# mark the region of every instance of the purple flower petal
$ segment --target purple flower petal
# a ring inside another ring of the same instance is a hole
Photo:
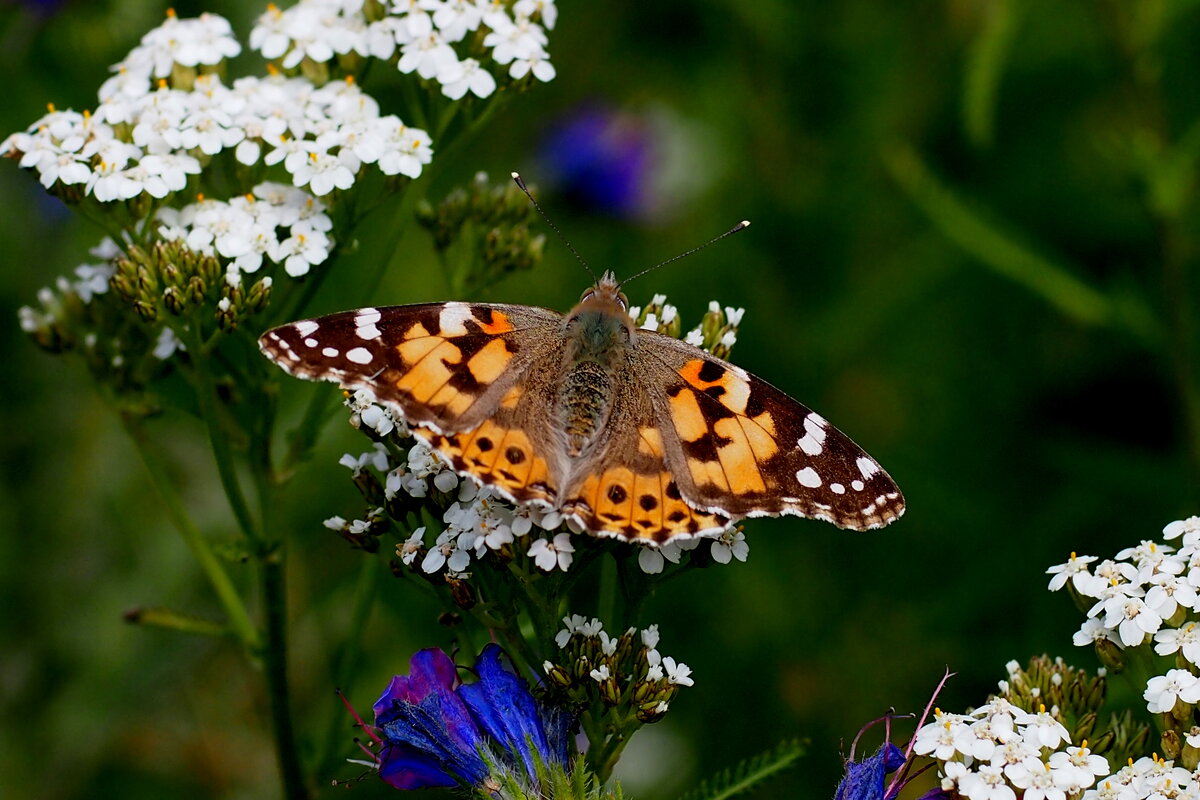
[[[872,756],[859,763],[851,762],[846,763],[846,774],[835,792],[835,800],[884,800],[886,776],[897,769],[905,763],[905,756],[899,748],[890,742],[885,742]]]
[[[445,772],[425,754],[410,746],[402,743],[390,743],[385,745],[380,754],[380,777],[386,782],[397,789],[411,789],[454,786],[459,783]]]
[[[529,775],[536,775],[534,749],[544,757],[550,752],[536,702],[530,693],[527,683],[518,676],[504,668],[500,661],[501,648],[493,643],[485,646],[476,664],[480,678],[477,683],[461,687],[459,693],[484,730],[508,749],[519,754]]]

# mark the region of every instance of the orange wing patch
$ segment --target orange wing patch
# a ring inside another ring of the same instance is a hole
[[[505,427],[492,420],[486,420],[471,431],[447,435],[425,428],[414,428],[413,433],[447,458],[455,470],[470,474],[486,484],[495,486],[522,502],[537,500],[553,503],[558,493],[552,481],[546,460],[535,453],[534,448],[525,431],[514,427]]]
[[[578,515],[588,530],[598,533],[616,535],[626,539],[665,543],[673,537],[725,529],[731,520],[726,516],[693,509],[683,501],[672,475],[664,470],[655,474],[637,473],[625,466],[617,466],[596,475],[587,476],[573,496],[563,503],[563,513]]]
[[[669,406],[673,423],[681,439],[693,483],[706,492],[730,493],[741,496],[765,494],[776,487],[764,470],[763,465],[780,451],[775,438],[775,422],[769,410],[763,409],[752,416],[749,412],[751,390],[750,381],[737,371],[706,359],[694,359],[685,363],[677,373],[686,381],[669,394]]]

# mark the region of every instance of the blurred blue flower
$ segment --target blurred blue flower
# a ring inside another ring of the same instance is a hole
[[[603,107],[591,107],[579,110],[552,128],[543,145],[545,168],[567,200],[589,211],[598,211],[624,217],[639,217],[645,214],[651,199],[656,133],[652,124],[645,118]]]
[[[391,785],[402,789],[481,784],[496,767],[524,776],[523,783],[536,787],[538,763],[566,765],[569,733],[573,723],[567,714],[538,704],[524,680],[501,665],[502,649],[491,643],[481,653],[475,666],[479,681],[468,685],[460,684],[453,659],[439,649],[425,649],[412,656],[409,675],[396,676],[374,706],[376,726],[383,743],[377,759],[381,777]]]

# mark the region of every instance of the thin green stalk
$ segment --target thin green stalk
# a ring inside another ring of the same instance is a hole
[[[164,464],[157,457],[136,420],[123,413],[121,417],[125,428],[135,446],[174,525],[180,533],[202,569],[226,615],[230,628],[249,649],[256,650],[260,643],[258,631],[251,620],[242,599],[221,563],[188,514],[174,487],[168,479]]]
[[[289,800],[306,800],[310,797],[300,762],[290,703],[289,673],[287,664],[285,564],[281,547],[266,557],[261,563],[262,597],[267,638],[262,652],[270,712],[275,740],[277,760],[285,796]]]
[[[197,336],[188,336],[188,345],[193,355],[191,373],[195,379],[193,384],[202,418],[206,427],[218,472],[219,478],[228,501],[242,532],[256,549],[262,547],[262,538],[252,517],[236,473],[236,467],[226,433],[222,430],[215,386],[209,367],[209,358]]]

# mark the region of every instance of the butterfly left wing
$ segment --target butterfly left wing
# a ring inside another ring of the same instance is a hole
[[[905,501],[897,485],[874,459],[823,418],[762,379],[676,339],[649,331],[638,331],[638,365],[654,405],[669,464],[685,500],[695,508],[736,518],[784,514],[823,519],[840,527],[859,530],[882,527],[903,514]]]

